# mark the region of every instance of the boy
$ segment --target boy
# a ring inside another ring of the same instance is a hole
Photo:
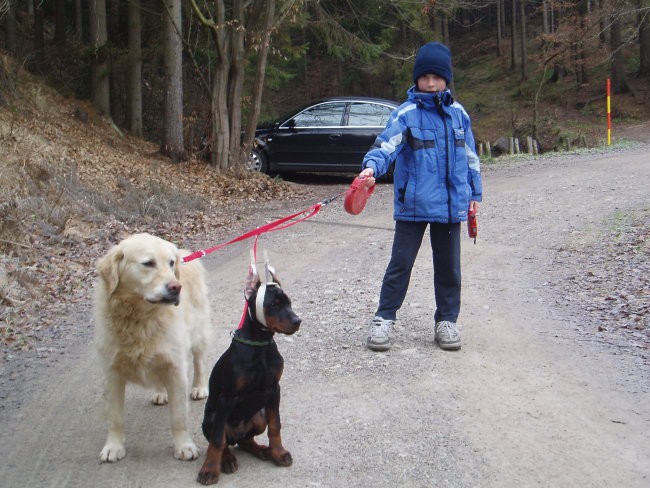
[[[482,185],[479,160],[476,154],[470,119],[463,107],[455,101],[447,87],[452,79],[451,54],[447,46],[433,41],[421,47],[416,57],[413,73],[414,86],[409,89],[407,101],[394,111],[386,127],[364,158],[360,175],[367,178],[368,187],[375,185],[375,179],[385,173],[394,161],[394,207],[395,231],[391,257],[383,279],[378,308],[372,320],[366,344],[370,350],[385,351],[391,347],[390,334],[407,291],[413,266],[425,231],[428,225],[433,254],[435,309],[434,339],[441,349],[452,350],[461,348],[461,340],[456,324],[460,309],[461,281],[460,256],[460,222],[467,220],[468,209],[478,210],[478,204],[482,199]]]

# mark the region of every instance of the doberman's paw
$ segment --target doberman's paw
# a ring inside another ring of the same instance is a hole
[[[176,459],[189,461],[197,459],[199,456],[199,451],[197,447],[194,443],[190,442],[176,447],[175,448],[174,456]]]
[[[208,389],[204,387],[195,387],[193,388],[192,388],[190,396],[192,400],[200,400],[204,399],[208,397]]]
[[[205,470],[201,470],[196,478],[198,482],[204,485],[208,485],[217,484],[219,477],[219,472],[215,473],[210,471]]]
[[[237,459],[234,454],[227,447],[223,452],[221,462],[221,472],[229,474],[235,473],[238,469],[238,464]]]
[[[166,393],[164,392],[155,392],[152,396],[151,402],[155,405],[166,405],[168,402],[168,397]]]
[[[118,442],[107,442],[103,448],[100,453],[100,462],[116,462],[125,457],[126,453],[125,448],[123,444]]]
[[[233,459],[224,460],[222,461],[221,466],[221,472],[228,474],[230,474],[235,473],[238,469],[238,463],[235,457],[231,458]]]
[[[261,459],[265,461],[268,461],[272,459],[271,456],[271,449],[268,447],[264,446],[260,446],[260,448],[255,454]]]
[[[293,461],[291,455],[289,451],[284,451],[284,452],[277,456],[275,455],[274,454],[272,458],[275,464],[282,467],[286,467],[291,466]]]

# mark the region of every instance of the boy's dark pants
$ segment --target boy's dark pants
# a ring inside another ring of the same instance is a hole
[[[435,300],[436,300],[435,322],[444,321],[456,322],[460,309],[461,282],[460,247],[460,223],[449,224],[437,223],[396,221],[392,253],[383,281],[376,315],[386,319],[395,320],[397,311],[403,304],[409,284],[412,269],[427,226],[430,226],[430,238],[433,255],[434,281]]]

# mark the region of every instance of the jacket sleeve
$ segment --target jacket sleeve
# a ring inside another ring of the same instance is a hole
[[[393,112],[388,123],[382,133],[378,135],[373,145],[364,157],[362,164],[362,170],[366,168],[372,168],[374,171],[374,176],[379,177],[385,174],[390,166],[396,159],[398,155],[404,147],[405,137],[407,129],[404,118],[402,115],[399,108]]]
[[[465,130],[466,137],[465,139],[467,159],[468,159],[468,182],[472,191],[471,200],[482,202],[482,179],[480,169],[480,161],[476,152],[475,141],[471,126],[471,120],[465,111],[464,111],[466,129]]]

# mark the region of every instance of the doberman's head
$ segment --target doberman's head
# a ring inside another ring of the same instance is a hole
[[[281,333],[287,335],[294,334],[299,328],[301,324],[301,319],[292,309],[290,299],[283,290],[273,271],[271,272],[268,281],[263,284],[257,273],[250,273],[246,283],[246,294],[251,318],[262,328],[274,333]]]

